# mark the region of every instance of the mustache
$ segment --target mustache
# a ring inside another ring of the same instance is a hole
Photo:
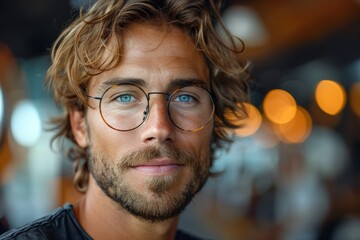
[[[149,163],[152,159],[159,158],[169,158],[174,160],[176,164],[185,165],[190,165],[192,166],[196,164],[197,159],[195,158],[189,153],[185,151],[177,149],[170,145],[161,145],[159,146],[148,146],[142,149],[126,153],[121,157],[120,166],[122,168],[127,168],[135,165]]]

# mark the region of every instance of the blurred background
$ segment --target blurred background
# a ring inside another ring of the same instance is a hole
[[[219,152],[213,170],[223,172],[219,177],[211,178],[182,216],[179,227],[209,239],[284,239],[288,240],[360,239],[360,0],[226,0],[222,12],[226,24],[234,34],[239,36],[245,41],[246,49],[240,57],[252,62],[251,104],[249,104],[249,119],[244,122],[245,127],[236,131],[235,144],[226,152]],[[60,32],[78,13],[79,6],[87,7],[90,0],[15,0],[9,1],[1,0],[0,5],[0,157],[0,229],[16,227],[41,216],[66,202],[73,202],[81,196],[72,188],[72,165],[61,152],[50,148],[52,133],[49,129],[48,119],[62,113],[60,109],[54,105],[51,94],[43,86],[44,76],[50,63],[49,49]]]

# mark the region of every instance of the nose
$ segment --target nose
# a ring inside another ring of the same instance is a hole
[[[145,121],[142,126],[141,140],[145,143],[161,143],[170,141],[174,141],[175,131],[174,126],[169,118],[168,114],[166,97],[161,95],[153,95],[150,100],[147,119]]]

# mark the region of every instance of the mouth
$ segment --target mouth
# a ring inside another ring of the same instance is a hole
[[[176,161],[169,159],[152,159],[152,160],[146,163],[142,164],[137,164],[133,166],[131,166],[131,170],[132,169],[139,172],[151,175],[168,175],[173,174],[180,170],[181,168],[185,166],[185,165],[177,163]]]

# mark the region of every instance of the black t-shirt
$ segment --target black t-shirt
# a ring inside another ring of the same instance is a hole
[[[13,229],[7,232],[0,236],[0,240],[8,240],[12,239],[21,240],[64,240],[68,239],[75,240],[90,240],[92,239],[79,224],[74,214],[73,207],[69,204],[65,204],[64,206],[55,210],[48,215],[19,228]],[[199,239],[177,230],[176,240],[195,240]]]

